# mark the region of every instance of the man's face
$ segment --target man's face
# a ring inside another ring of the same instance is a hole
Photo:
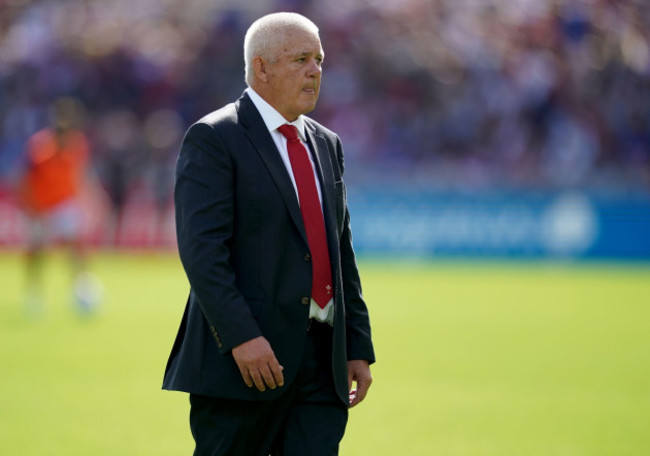
[[[322,70],[323,52],[319,38],[315,34],[299,29],[295,29],[288,32],[283,42],[278,43],[276,61],[265,62],[267,66],[269,103],[289,121],[294,121],[299,115],[308,113],[314,109],[319,95]]]

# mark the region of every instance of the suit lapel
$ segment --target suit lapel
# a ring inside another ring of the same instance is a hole
[[[245,130],[246,134],[257,151],[273,179],[284,200],[289,214],[304,240],[307,244],[307,237],[295,191],[289,175],[272,138],[262,118],[254,105],[248,96],[245,93],[239,100],[237,106],[240,120]]]
[[[245,94],[239,99],[237,107],[240,120],[248,137],[260,156],[277,186],[284,200],[290,216],[304,240],[308,244],[306,233],[295,191],[289,175],[272,138],[261,116],[248,96]],[[321,184],[325,222],[331,261],[336,264],[337,259],[332,255],[337,252],[334,216],[335,212],[334,177],[328,146],[324,138],[317,133],[307,121],[306,126],[307,142],[312,152]]]
[[[338,258],[334,256],[338,251],[338,247],[336,243],[335,215],[335,205],[336,201],[334,191],[335,187],[334,182],[332,165],[328,146],[324,138],[317,133],[309,123],[306,123],[306,136],[314,158],[320,179],[321,183],[323,211],[330,254],[330,260],[333,264],[337,264]]]

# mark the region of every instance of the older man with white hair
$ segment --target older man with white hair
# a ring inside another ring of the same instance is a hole
[[[190,425],[196,444],[195,455],[308,455],[336,455],[345,430],[349,408],[364,400],[372,379],[369,366],[375,359],[366,304],[363,300],[350,229],[343,174],[344,160],[341,140],[336,134],[304,115],[314,109],[319,95],[324,55],[316,24],[296,13],[276,13],[259,18],[247,31],[244,46],[247,89],[239,100],[213,112],[189,127],[177,163],[175,194],[177,234],[180,257],[190,284],[190,293],[181,325],[166,368],[163,389],[190,392]]]

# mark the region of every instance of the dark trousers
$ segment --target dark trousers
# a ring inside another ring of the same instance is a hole
[[[314,322],[310,325],[304,355],[300,370],[295,381],[280,398],[270,401],[241,401],[202,396],[191,394],[190,426],[196,445],[194,456],[329,456],[336,455],[347,424],[348,410],[335,393],[332,377],[331,358],[332,329],[327,325]]]

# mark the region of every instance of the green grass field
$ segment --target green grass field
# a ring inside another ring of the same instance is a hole
[[[370,307],[378,361],[373,370],[375,381],[366,402],[353,410],[341,452],[343,456],[419,455],[454,456],[646,456],[650,452],[650,267],[641,265],[440,262],[413,264],[364,260],[360,263],[366,298]],[[55,254],[48,263],[48,307],[40,319],[26,318],[22,310],[24,280],[20,255],[0,252],[0,454],[15,456],[78,455],[139,456],[190,455],[193,447],[187,423],[188,403],[185,394],[160,391],[163,370],[184,306],[188,285],[174,254],[96,254],[92,266],[107,288],[102,313],[91,319],[79,319],[69,305],[65,284],[68,278],[63,258]]]

